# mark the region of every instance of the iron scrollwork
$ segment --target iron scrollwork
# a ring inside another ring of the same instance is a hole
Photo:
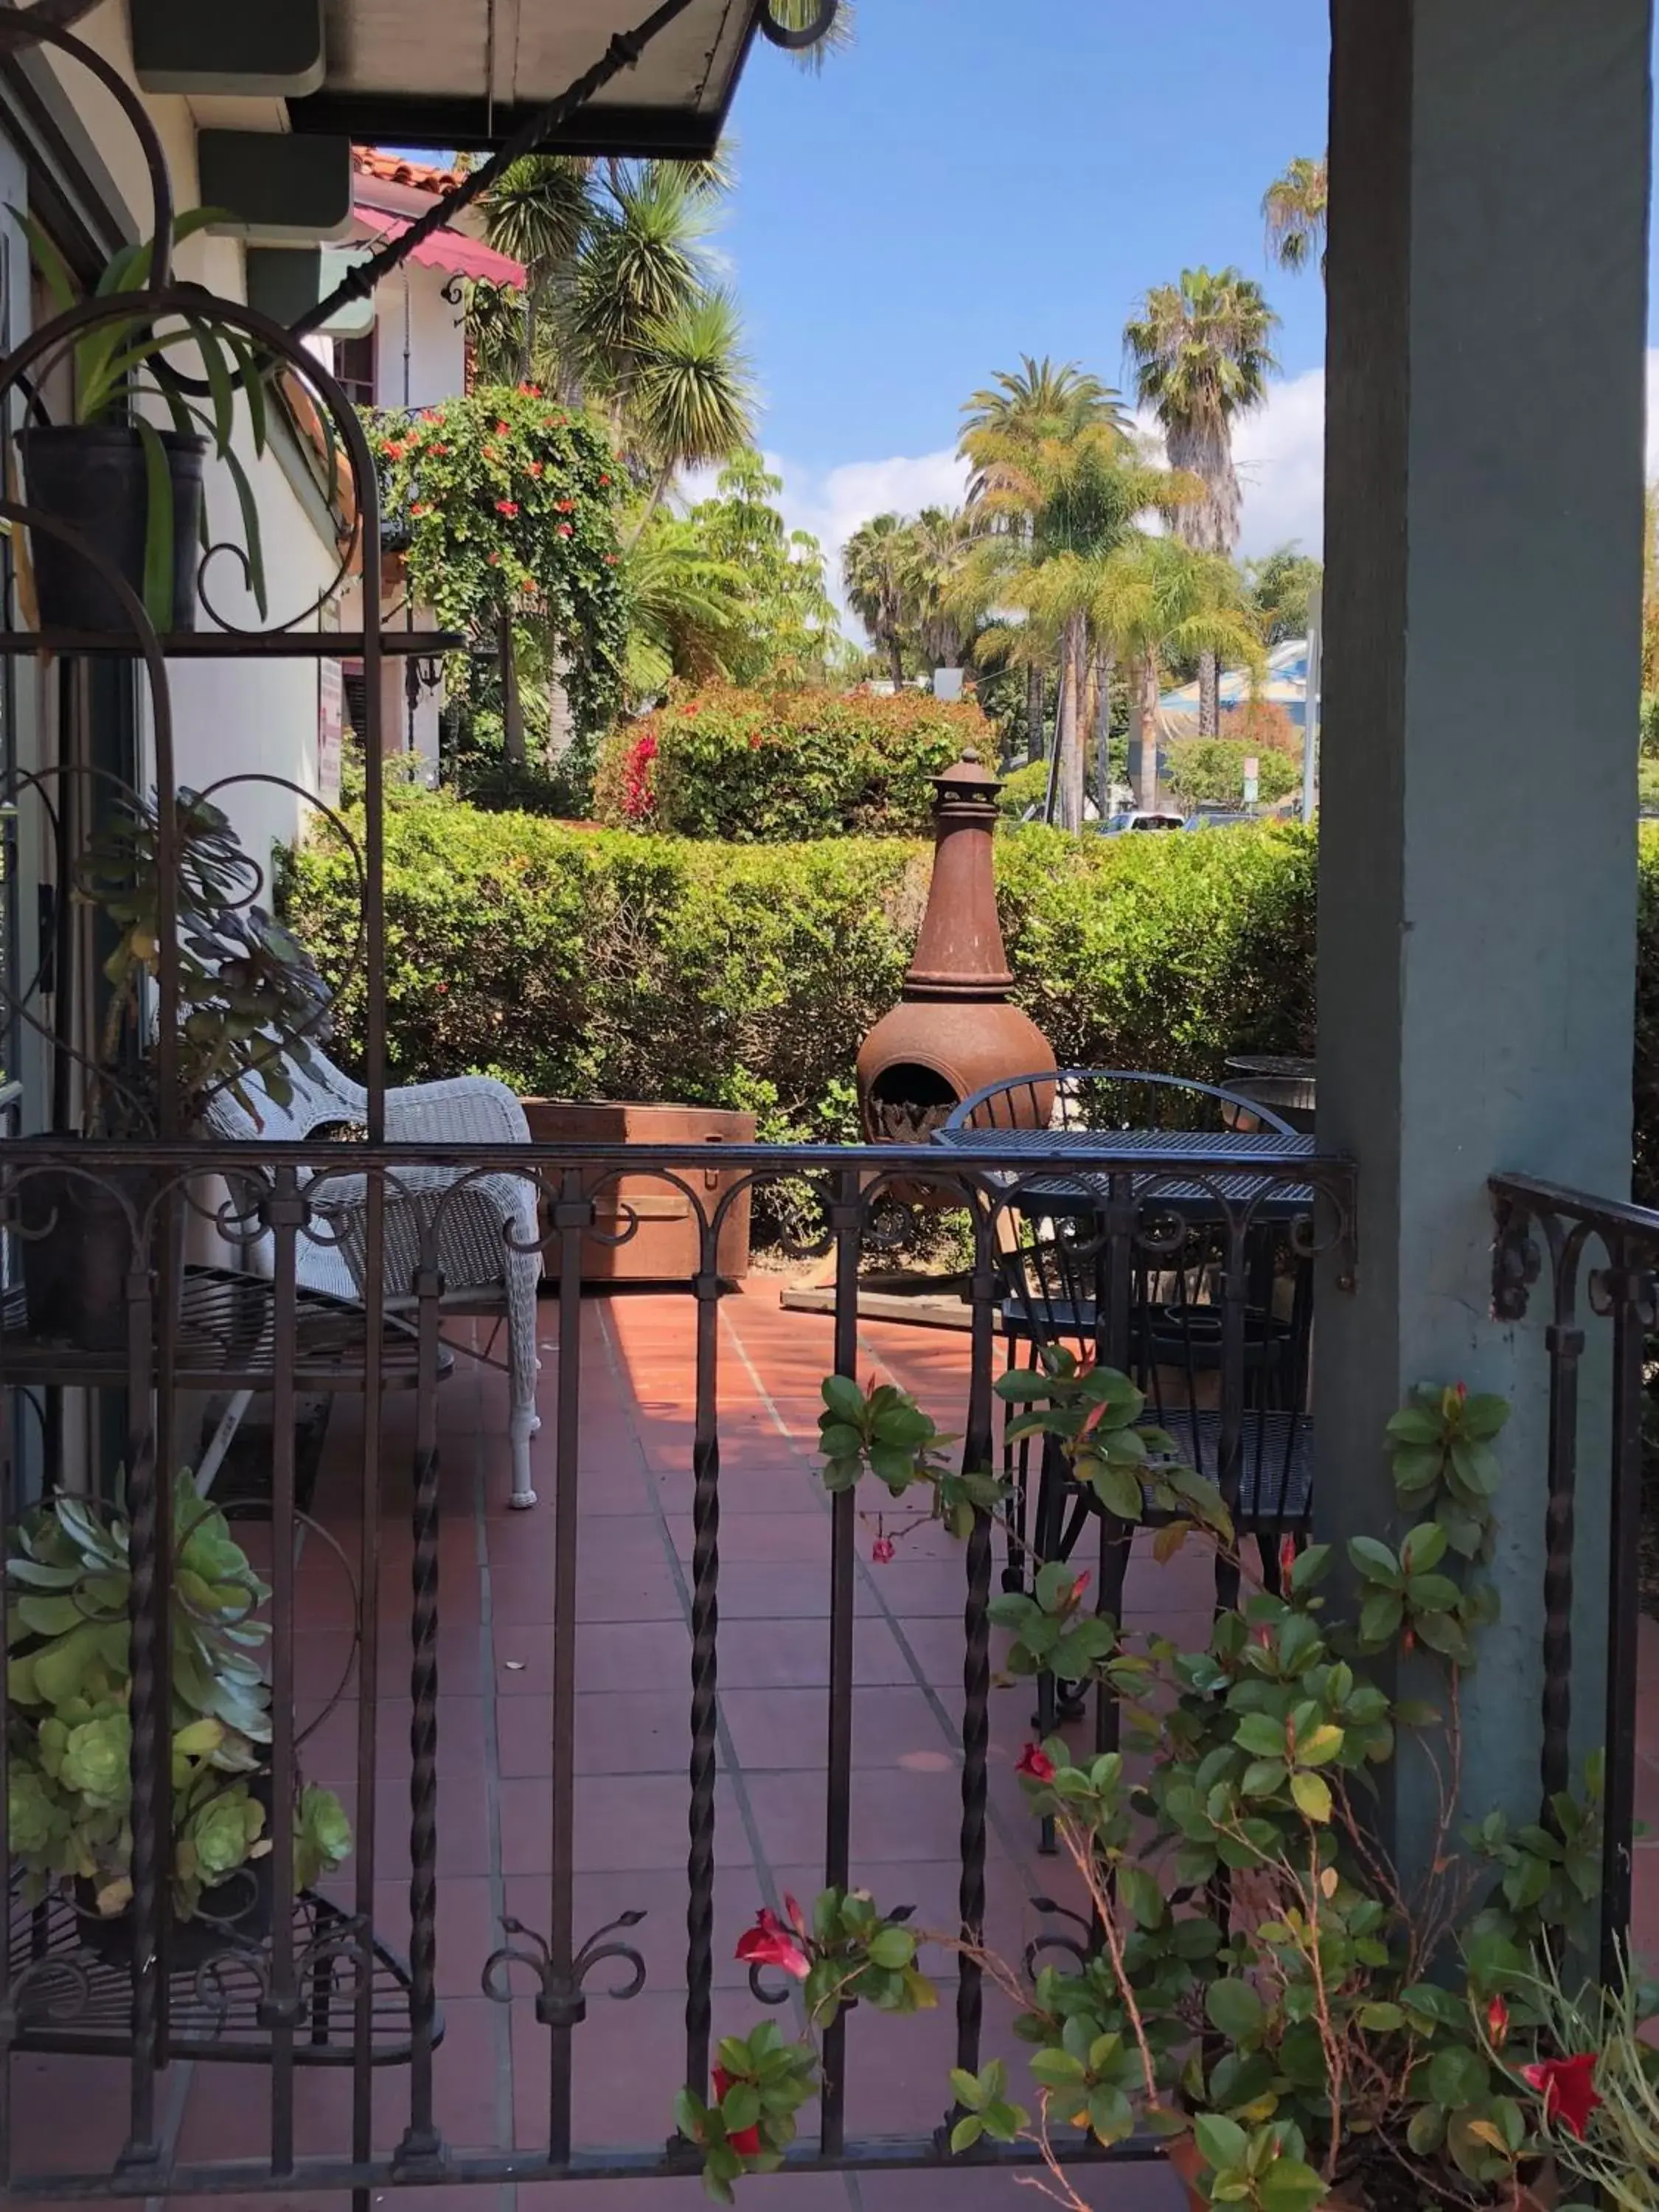
[[[639,1925],[647,1916],[642,1911],[630,1910],[595,1932],[574,1955],[567,1972],[557,1963],[545,1938],[515,1918],[505,1917],[501,1923],[507,1936],[520,1940],[500,1947],[485,1962],[481,1978],[484,1994],[495,2002],[512,2004],[511,1972],[514,1964],[526,1966],[537,1982],[536,2017],[544,2027],[568,2029],[586,2019],[587,2001],[584,1984],[594,1968],[609,1960],[623,1960],[631,1970],[628,1980],[606,1992],[614,2002],[626,2002],[639,1995],[647,1984],[647,1967],[638,1951],[627,1943],[605,1940]]]

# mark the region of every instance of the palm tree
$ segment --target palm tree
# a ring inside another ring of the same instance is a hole
[[[696,683],[732,673],[731,662],[742,641],[746,612],[745,578],[740,568],[712,556],[695,523],[659,508],[627,551],[622,574],[629,615],[627,684],[637,699],[662,692],[672,677]]]
[[[1168,662],[1209,653],[1227,664],[1245,665],[1257,675],[1266,663],[1260,630],[1246,586],[1234,564],[1224,556],[1194,550],[1178,538],[1141,535],[1125,546],[1103,572],[1091,611],[1097,628],[1129,671],[1131,761],[1139,755],[1141,779],[1138,804],[1147,811],[1156,811],[1158,801],[1158,704],[1162,677]]]
[[[1232,556],[1239,539],[1240,493],[1231,447],[1234,419],[1264,403],[1268,377],[1277,365],[1267,342],[1278,321],[1257,283],[1231,267],[1216,273],[1201,268],[1183,271],[1178,284],[1154,288],[1125,329],[1126,350],[1135,366],[1139,400],[1155,412],[1164,433],[1170,466],[1199,477],[1206,496],[1183,508],[1176,527],[1196,550]],[[1200,658],[1200,735],[1214,736],[1218,726],[1218,665],[1213,652]]]
[[[1295,274],[1304,270],[1317,252],[1322,276],[1325,271],[1328,183],[1327,158],[1297,157],[1268,188],[1262,201],[1268,255],[1279,266]]]
[[[729,293],[705,290],[641,333],[629,374],[628,406],[633,444],[655,467],[654,480],[635,534],[636,539],[680,469],[717,462],[748,447],[753,434],[753,389],[748,360],[742,349],[739,313]]]
[[[969,544],[969,524],[962,510],[929,507],[908,526],[910,568],[903,594],[924,661],[929,668],[960,667],[963,655],[963,622],[953,593],[963,570]]]
[[[903,646],[908,611],[914,550],[908,525],[897,514],[887,513],[871,519],[853,532],[842,549],[842,577],[848,600],[878,648],[886,653],[894,684],[901,687],[904,679]]]
[[[965,404],[957,452],[974,469],[967,495],[970,522],[1030,535],[1030,516],[983,514],[988,498],[1017,483],[1018,468],[1045,440],[1075,435],[1091,424],[1127,431],[1129,424],[1118,392],[1076,364],[1023,356],[1019,370],[996,372],[991,385],[973,393]],[[1043,710],[1047,664],[1040,654],[1023,649],[1012,657],[1024,661],[1027,675],[1027,756],[1033,760],[1043,755]]]
[[[1096,422],[1066,435],[1046,437],[1020,459],[1009,462],[1006,483],[985,494],[980,505],[992,517],[1024,518],[1025,531],[987,535],[976,548],[964,589],[1026,617],[1027,649],[1045,641],[1058,652],[1060,679],[1056,727],[1058,817],[1062,827],[1079,830],[1083,817],[1090,685],[1110,684],[1117,641],[1100,617],[1110,605],[1114,564],[1142,538],[1138,519],[1153,511],[1173,516],[1202,492],[1196,480],[1144,462],[1127,437],[1109,422]],[[993,642],[1006,643],[1005,632],[994,629]]]

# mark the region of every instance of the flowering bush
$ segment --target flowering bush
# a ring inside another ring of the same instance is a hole
[[[1085,1607],[1088,1579],[1054,1559],[991,1609],[1016,1634],[1011,1667],[1108,1685],[1127,1711],[1133,1747],[1149,1755],[1144,1782],[1132,1784],[1121,1752],[1079,1757],[1060,1735],[1026,1748],[1018,1764],[1029,1796],[1079,1872],[1091,1905],[1089,1942],[1073,1965],[1042,1966],[1030,1983],[980,1948],[974,1932],[917,1936],[870,1903],[827,1893],[814,1914],[762,1912],[737,1953],[802,1983],[811,2029],[854,1993],[899,2011],[924,2002],[917,1944],[967,1953],[1022,2005],[1017,2032],[1030,2046],[1034,2111],[1012,2100],[1003,2063],[954,2075],[953,2148],[1029,2138],[1063,2182],[1050,2130],[1058,2123],[1112,2146],[1145,2124],[1182,2142],[1183,2172],[1199,2198],[1255,2212],[1310,2212],[1345,2184],[1367,2204],[1510,2205],[1553,2142],[1584,2142],[1605,2101],[1596,2052],[1547,2000],[1536,1964],[1557,1930],[1571,1939],[1597,1887],[1599,1777],[1592,1768],[1584,1801],[1559,1800],[1545,1826],[1513,1830],[1496,1814],[1453,1841],[1459,1762],[1459,1679],[1497,1605],[1486,1580],[1504,1403],[1456,1388],[1417,1390],[1389,1424],[1387,1442],[1404,1528],[1395,1541],[1358,1537],[1347,1548],[1358,1592],[1356,1617],[1326,1613],[1331,1549],[1285,1539],[1276,1561],[1279,1585],[1221,1613],[1205,1650],[1184,1652],[1155,1633],[1132,1652],[1119,1624]],[[1158,1518],[1167,1552],[1201,1530],[1243,1571],[1225,1509],[1175,1462],[1169,1437],[1139,1423],[1145,1401],[1126,1377],[1053,1353],[1034,1376],[1015,1371],[997,1384],[1120,1526]],[[893,1495],[925,1484],[947,1518],[940,1437],[931,1419],[901,1390],[827,1379],[820,1434],[826,1486],[848,1491],[867,1475]],[[713,2107],[682,2100],[681,2129],[703,2148],[708,2186],[724,2200],[739,2174],[772,2164],[816,2085],[811,2041],[788,2045],[788,2087],[726,2103],[742,2042],[723,2046]],[[1390,1863],[1365,1809],[1376,1772],[1411,1746],[1430,1760],[1443,1810],[1425,1875],[1408,1882]],[[1363,1671],[1365,1656],[1413,1647],[1437,1656],[1446,1672],[1439,1705],[1406,1700]],[[1628,2113],[1645,2109],[1654,2070],[1640,2054]],[[969,1513],[999,1510],[1000,1486],[979,1476]]]
[[[976,706],[908,692],[894,696],[813,690],[766,694],[716,688],[664,707],[644,721],[617,732],[601,751],[594,792],[595,813],[603,821],[702,838],[763,843],[848,834],[913,836],[927,827],[933,795],[931,780],[971,746],[994,759],[995,735]]]
[[[607,722],[619,696],[627,635],[615,516],[621,473],[604,436],[587,421],[527,386],[483,387],[421,412],[377,413],[369,421],[371,444],[380,470],[383,517],[389,536],[405,544],[410,587],[441,625],[494,641],[501,621],[543,629],[556,641],[577,729],[592,732]]]

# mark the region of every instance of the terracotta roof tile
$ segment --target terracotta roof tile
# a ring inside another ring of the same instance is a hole
[[[451,190],[459,181],[462,172],[412,161],[372,147],[353,146],[352,157],[355,172],[389,183],[439,196]]]

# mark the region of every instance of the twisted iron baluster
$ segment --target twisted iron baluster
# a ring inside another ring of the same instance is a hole
[[[967,1547],[963,1698],[959,1908],[962,1940],[975,1948],[983,1943],[986,1903],[986,1856],[990,1670],[989,1601],[993,1559],[992,1516],[977,1508]],[[963,1457],[964,1470],[974,1474],[990,1470],[994,1447],[992,1375],[997,1285],[990,1208],[975,1209],[975,1262],[971,1290],[970,1382]],[[981,1970],[975,1956],[964,1954],[960,1961],[957,1992],[957,2068],[978,2074],[983,2002]]]
[[[830,1649],[830,1658],[825,1886],[845,1891],[849,1883],[856,1495],[850,1488],[836,1495],[832,1507]],[[834,1360],[836,1374],[855,1379],[858,1346],[858,1267],[862,1221],[856,1172],[841,1170],[835,1176],[827,1215],[836,1248]],[[847,2014],[843,2008],[824,2033],[823,2046],[822,2150],[825,2156],[841,2157],[845,2147],[845,2059]]]
[[[416,1274],[419,1342],[412,1565],[410,1776],[410,2011],[411,2039],[410,2119],[396,2157],[400,2168],[441,2166],[443,2145],[434,2119],[434,2042],[436,2013],[435,1990],[439,1550],[440,1513],[436,1400],[439,1350],[439,1304],[443,1279],[435,1268],[423,1265]]]
[[[128,1494],[130,1565],[132,1879],[132,2036],[129,2131],[119,2160],[123,2168],[155,2164],[161,2154],[156,2124],[156,2080],[166,2032],[161,1908],[164,1887],[170,1880],[171,1787],[169,1731],[170,1674],[167,1615],[169,1577],[157,1570],[171,1555],[171,1499],[158,1468],[156,1435],[147,1426],[151,1399],[152,1304],[141,1228],[127,1284],[129,1390]]]
[[[718,1282],[718,1228],[704,1218],[701,1228],[701,1267],[694,1285],[697,1303],[693,1508],[690,1801],[689,1814],[688,1902],[687,2087],[702,2097],[708,2082],[712,2013],[716,1759],[720,1455],[717,1407]]]

